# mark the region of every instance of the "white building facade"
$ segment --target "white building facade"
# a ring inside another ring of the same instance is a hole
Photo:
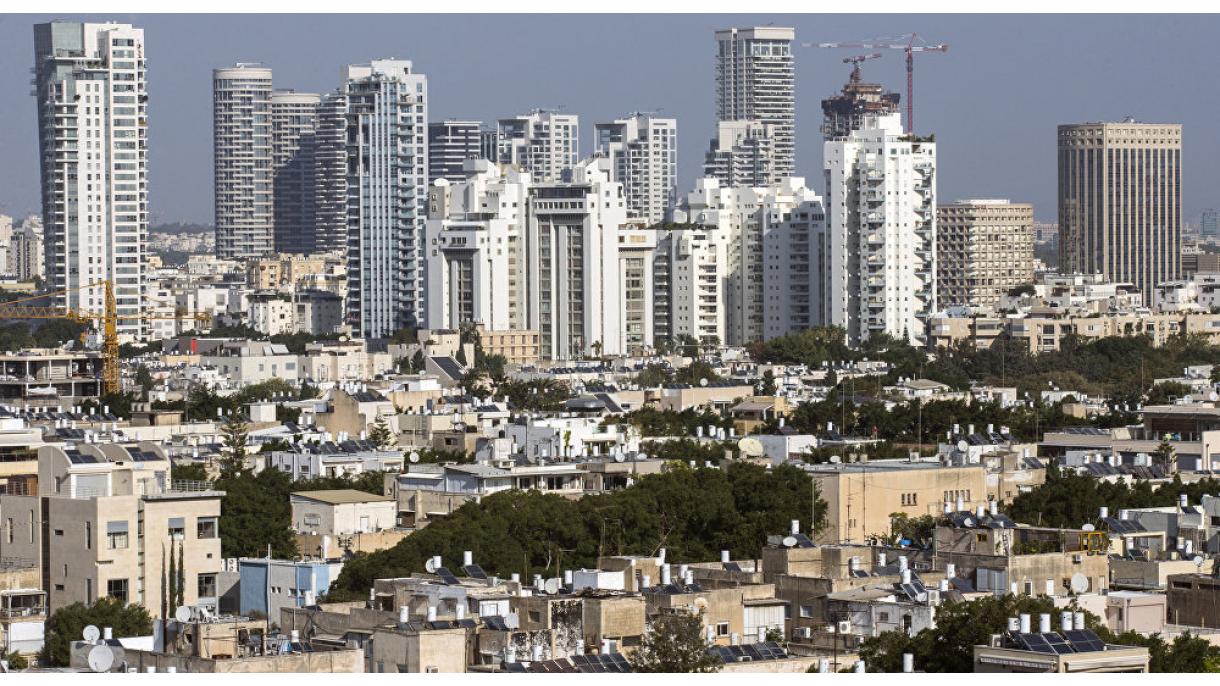
[[[612,122],[595,124],[595,131],[598,153],[611,159],[613,180],[622,184],[630,218],[639,219],[651,224],[663,221],[676,202],[677,119],[656,117],[650,114],[637,113]]]
[[[577,115],[535,110],[531,114],[497,120],[497,162],[515,166],[529,173],[536,182],[560,182],[577,162],[579,153],[579,120]]]
[[[769,185],[793,175],[795,171],[795,68],[791,49],[795,34],[794,28],[768,27],[731,28],[715,32],[718,47],[716,80],[717,84],[717,121],[753,120],[773,127],[773,156],[772,177],[766,180]]]
[[[214,212],[217,255],[223,258],[246,258],[274,253],[271,98],[272,94],[272,69],[253,64],[239,63],[233,67],[213,70]]]

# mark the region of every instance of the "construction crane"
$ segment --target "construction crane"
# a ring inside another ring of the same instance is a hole
[[[102,338],[101,356],[103,361],[102,386],[105,394],[121,392],[119,344],[117,331],[119,320],[113,286],[110,280],[103,280],[78,287],[21,298],[0,303],[0,319],[66,319],[88,325],[101,322]],[[64,295],[70,292],[87,290],[100,287],[104,294],[102,312],[66,307],[29,305],[24,303]],[[189,316],[198,322],[211,322],[211,314],[204,312],[176,313],[172,316],[143,314],[122,316],[122,321],[140,321],[177,319]]]
[[[922,42],[916,46],[918,38],[916,33],[910,33],[891,39],[878,39],[872,42],[848,43],[818,43],[815,47],[824,48],[883,49],[892,49],[903,50],[906,54],[907,81],[906,124],[906,131],[909,135],[914,131],[913,120],[913,86],[914,54],[925,52],[948,52],[948,44],[929,44]],[[882,42],[889,40],[901,40],[905,43],[894,43]],[[811,48],[811,44],[803,44]]]
[[[852,71],[850,75],[850,83],[859,83],[862,78],[860,64],[865,61],[882,57],[882,53],[871,53],[866,55],[860,55],[843,58],[843,63],[852,65]]]

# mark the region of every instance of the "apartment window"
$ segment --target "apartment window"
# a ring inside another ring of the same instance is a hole
[[[730,631],[730,626],[728,622],[722,622],[717,624],[716,629],[716,636],[725,636],[729,635]]]
[[[212,539],[217,537],[217,517],[201,517],[197,519],[197,539]]]
[[[813,618],[813,606],[809,605],[800,605],[800,618]]]
[[[542,620],[541,614],[539,611],[531,610],[528,613],[530,623],[540,623]]]
[[[320,515],[316,514],[306,514],[303,518],[303,523],[306,528],[315,529],[320,526]]]
[[[217,575],[213,573],[199,574],[197,578],[197,598],[213,598],[217,596]]]
[[[168,524],[168,533],[171,538],[185,538],[185,518],[179,517],[174,518],[170,518]]]
[[[129,583],[127,579],[112,579],[107,581],[107,595],[124,603],[128,602],[128,585]]]
[[[111,550],[125,549],[128,548],[129,532],[129,526],[127,521],[111,521],[107,523],[107,548]]]

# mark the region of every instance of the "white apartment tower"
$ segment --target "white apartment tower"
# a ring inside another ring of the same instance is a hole
[[[821,323],[844,327],[852,345],[883,332],[918,346],[924,344],[926,317],[936,310],[936,166],[935,143],[904,134],[898,113],[866,118],[865,126],[845,137],[824,143],[824,160],[826,179],[826,232],[814,238],[823,260],[817,267],[825,313]]]
[[[774,145],[775,127],[755,121],[722,121],[718,123],[718,133],[705,156],[703,175],[717,180],[722,187],[746,186],[757,187],[770,185],[775,178],[774,170]]]
[[[452,184],[444,179],[437,180],[429,192],[429,216],[426,227],[427,273],[427,322],[431,328],[457,329],[466,324],[479,323],[492,330],[523,329],[520,304],[522,285],[520,249],[526,226],[526,200],[531,185],[528,173],[502,168],[485,160],[472,159],[465,162],[466,180]]]
[[[273,186],[273,219],[275,252],[308,254],[317,251],[316,231],[317,225],[317,135],[318,115],[321,99],[317,93],[300,93],[293,91],[274,91],[270,99],[270,111],[272,127],[271,165]]]
[[[729,242],[727,228],[678,224],[658,232],[655,251],[652,301],[654,328],[654,341],[675,341],[682,336],[690,336],[704,344],[723,343],[726,339],[726,318],[723,304],[727,285]]]
[[[561,182],[579,159],[579,121],[577,115],[556,113],[543,110],[534,110],[531,114],[497,120],[497,161],[502,164],[513,165],[529,173],[536,183]]]
[[[818,239],[825,234],[825,210],[822,199],[812,191],[794,183],[789,190],[791,199],[767,211],[768,218],[763,227],[763,339],[769,339],[817,326],[822,320],[821,290],[817,282],[819,275],[814,267],[822,257],[823,248]]]
[[[127,24],[105,23],[52,22],[35,25],[35,64],[43,218],[45,223],[46,277],[50,291],[67,291],[56,299],[56,305],[101,312],[105,306],[103,288],[83,288],[106,279],[112,282],[115,293],[121,339],[142,339],[143,327],[135,317],[145,306],[144,264],[148,224],[147,166],[147,97],[143,30]]]
[[[523,251],[527,276],[526,326],[539,332],[541,356],[546,359],[569,360],[592,354],[616,355],[624,352],[620,310],[622,297],[618,237],[627,220],[627,212],[621,184],[612,182],[608,159],[594,157],[574,169],[571,182],[536,184],[531,188],[528,203],[528,224]]]
[[[751,120],[774,127],[772,177],[766,181],[771,185],[794,174],[795,107],[794,62],[791,49],[795,34],[794,28],[769,27],[736,28],[716,31],[715,37],[718,44],[717,67],[717,121]]]
[[[256,64],[240,63],[233,67],[213,70],[214,198],[214,214],[217,256],[226,259],[260,257],[274,252],[272,153],[272,70]]]
[[[595,124],[597,152],[611,159],[613,180],[622,184],[630,217],[652,224],[663,221],[676,202],[677,122],[672,118],[661,118],[642,113],[637,113],[612,122]]]
[[[348,318],[359,338],[383,338],[404,327],[416,327],[424,324],[424,230],[427,213],[427,81],[425,75],[414,72],[410,60],[374,60],[370,64],[348,66],[345,71],[348,189]]]
[[[7,272],[20,280],[27,280],[45,277],[45,249],[41,222],[35,215],[24,220],[20,228],[13,231],[7,255]]]

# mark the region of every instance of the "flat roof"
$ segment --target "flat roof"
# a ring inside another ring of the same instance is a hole
[[[392,497],[367,492],[353,489],[337,489],[333,490],[324,490],[293,492],[293,496],[330,504],[345,504],[367,502],[383,502],[394,501]]]

